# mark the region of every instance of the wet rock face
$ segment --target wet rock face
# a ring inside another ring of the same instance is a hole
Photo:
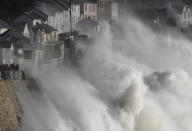
[[[12,90],[10,85],[8,81],[0,81],[0,131],[20,131],[18,116],[18,112],[16,100],[15,99],[13,90]]]

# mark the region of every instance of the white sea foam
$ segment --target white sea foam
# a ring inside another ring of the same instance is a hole
[[[75,70],[64,67],[59,69],[51,70],[47,73],[38,74],[41,85],[42,92],[33,96],[26,96],[20,94],[21,103],[24,111],[23,119],[25,124],[25,128],[32,131],[122,131],[192,131],[191,123],[192,119],[192,105],[191,103],[192,97],[191,93],[192,89],[191,71],[192,59],[192,51],[191,42],[178,33],[173,33],[169,31],[161,33],[154,31],[134,18],[129,17],[128,19],[122,19],[123,33],[120,37],[115,37],[108,24],[106,24],[104,32],[96,38],[95,43],[87,48],[83,58],[79,60],[80,66]]]

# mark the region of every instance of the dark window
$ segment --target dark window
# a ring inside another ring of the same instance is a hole
[[[24,53],[24,59],[32,59],[32,51],[30,50],[25,50]]]
[[[40,23],[40,22],[36,22],[35,25],[41,24]]]

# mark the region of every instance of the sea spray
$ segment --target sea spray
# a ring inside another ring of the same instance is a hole
[[[151,29],[135,18],[130,17],[122,19],[121,25],[123,28],[123,34],[115,37],[107,23],[105,29],[96,39],[93,45],[87,47],[82,58],[78,61],[80,66],[74,70],[66,67],[54,69],[50,69],[49,72],[36,74],[37,78],[40,82],[41,92],[33,96],[25,96],[24,93],[20,93],[21,104],[24,111],[23,118],[25,122],[25,126],[28,130],[51,131],[184,131],[191,131],[192,112],[191,111],[192,107],[191,102],[192,98],[190,93],[192,88],[191,81],[192,49],[190,41],[178,33],[163,32],[159,33]]]

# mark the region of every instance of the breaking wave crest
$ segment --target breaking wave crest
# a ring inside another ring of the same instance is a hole
[[[20,98],[23,110],[24,129],[31,131],[37,130],[38,131],[184,131],[191,131],[192,127],[190,123],[192,122],[192,105],[191,103],[192,97],[191,93],[192,89],[191,69],[192,61],[191,42],[181,35],[170,30],[162,33],[154,31],[137,20],[129,17],[128,19],[123,19],[121,25],[123,28],[123,34],[117,37],[112,33],[110,25],[106,24],[104,32],[96,39],[94,44],[88,47],[83,57],[79,62],[80,66],[75,69],[64,67],[50,71],[46,73],[41,73],[37,75],[40,82],[42,92],[31,96],[20,92]]]

